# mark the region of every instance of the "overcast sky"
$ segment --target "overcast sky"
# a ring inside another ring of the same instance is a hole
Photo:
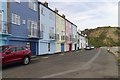
[[[69,20],[78,26],[78,29],[83,30],[87,28],[94,28],[104,26],[117,26],[118,24],[118,1],[120,0],[41,0],[39,1],[43,2],[47,1],[49,3],[49,7],[54,10],[56,8],[58,9],[60,14],[65,14],[67,19]]]

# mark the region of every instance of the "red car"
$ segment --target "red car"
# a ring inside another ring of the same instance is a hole
[[[26,65],[29,64],[30,60],[31,50],[28,49],[28,48],[21,46],[0,46],[0,55],[2,59],[2,64],[10,63],[18,61],[20,61],[24,64]]]

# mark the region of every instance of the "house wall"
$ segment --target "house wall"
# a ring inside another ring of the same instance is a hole
[[[1,0],[0,3],[0,13],[2,16],[0,20],[0,46],[3,45],[7,45],[8,43],[7,38],[9,35],[7,29],[7,2],[6,1],[8,0]]]
[[[20,3],[14,1],[13,3],[13,0],[10,0],[9,5],[10,3],[10,9],[9,7],[10,13],[10,34],[13,36],[9,37],[9,44],[11,45],[15,45],[26,46],[29,42],[30,49],[32,50],[32,54],[37,55],[38,49],[37,50],[38,46],[34,46],[35,48],[35,50],[31,49],[34,47],[30,44],[34,44],[36,45],[38,44],[38,40],[35,38],[30,38],[29,31],[28,26],[29,28],[28,24],[28,20],[31,20],[37,23],[38,21],[38,10],[37,5],[38,7],[38,3],[37,1],[33,3],[37,4],[36,5],[36,10],[34,10],[30,8],[29,7],[29,3],[28,1],[24,2],[20,2]],[[20,16],[20,25],[14,24],[12,22],[12,13],[13,13]]]
[[[69,44],[72,44],[72,40],[70,40],[70,35],[72,35],[71,23],[66,20],[66,37],[67,35],[66,44],[66,51],[69,51],[69,46],[70,48]]]
[[[40,15],[39,13],[40,17],[40,33],[41,31],[43,35],[42,36],[40,40],[39,41],[39,47],[40,45],[39,50],[39,54],[38,55],[48,54],[52,54],[55,53],[55,47],[56,49],[55,44],[55,13],[48,8],[44,6],[44,5],[40,3],[39,7],[40,5]],[[50,36],[51,31],[53,33],[54,39],[51,39]],[[48,46],[48,45],[50,42],[50,52]],[[43,10],[43,14],[42,12]]]
[[[75,49],[77,50],[77,26],[73,24],[72,25],[72,50],[76,50]],[[75,45],[76,45],[76,46],[75,47]]]
[[[80,36],[78,32],[77,33],[77,50],[81,49],[80,48]]]
[[[84,36],[80,36],[80,49],[82,49],[86,47],[86,40]]]
[[[56,34],[59,34],[59,40],[56,41],[56,53],[59,52],[61,52],[61,46],[62,48],[61,44],[64,44],[63,48],[64,46],[64,50],[65,52],[65,39],[63,40],[64,39],[60,39],[62,38],[60,37],[64,35],[65,37],[65,19],[60,16],[57,14],[56,15]]]

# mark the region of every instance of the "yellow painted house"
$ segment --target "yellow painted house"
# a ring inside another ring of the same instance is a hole
[[[66,41],[65,36],[65,32],[66,34],[65,29],[65,16],[64,15],[62,16],[58,14],[56,14],[56,53],[59,52],[64,52],[66,50],[65,43],[65,39]]]

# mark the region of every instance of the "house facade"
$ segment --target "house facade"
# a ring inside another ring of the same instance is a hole
[[[20,2],[20,0],[10,0],[10,2],[8,2],[8,13],[9,17],[8,22],[10,22],[9,29],[9,31],[11,35],[8,40],[9,40],[9,44],[11,45],[20,46],[27,46],[31,49],[32,53],[32,55],[37,55],[38,51],[38,43],[39,39],[38,30],[39,26],[38,28],[38,4],[37,0],[28,0],[25,2]]]
[[[65,45],[66,47],[65,40],[65,31],[66,33],[65,29],[66,25],[65,27],[65,16],[64,15],[62,16],[56,13],[56,53],[60,52],[64,52],[66,49]]]
[[[78,37],[77,35],[78,39],[78,43],[77,41],[78,44],[77,45],[78,49],[82,49],[86,48],[87,45],[88,47],[88,39],[86,34],[82,34],[80,30],[79,29],[77,33]]]
[[[7,45],[8,44],[8,40],[7,39],[10,35],[8,32],[8,25],[9,23],[7,21],[7,0],[1,0],[0,3],[0,46],[3,45]]]
[[[71,21],[70,23],[67,19],[66,22],[66,51],[72,51],[72,26]]]
[[[55,12],[51,10],[48,6],[48,3],[44,3],[44,4],[40,2],[39,3],[39,9],[40,7],[39,13],[40,17],[39,15],[40,19],[40,37],[41,39],[39,41],[39,50],[38,55],[51,54],[55,53],[56,48],[55,41]]]
[[[77,50],[77,26],[73,24],[72,25],[72,48],[73,52],[75,50]]]

